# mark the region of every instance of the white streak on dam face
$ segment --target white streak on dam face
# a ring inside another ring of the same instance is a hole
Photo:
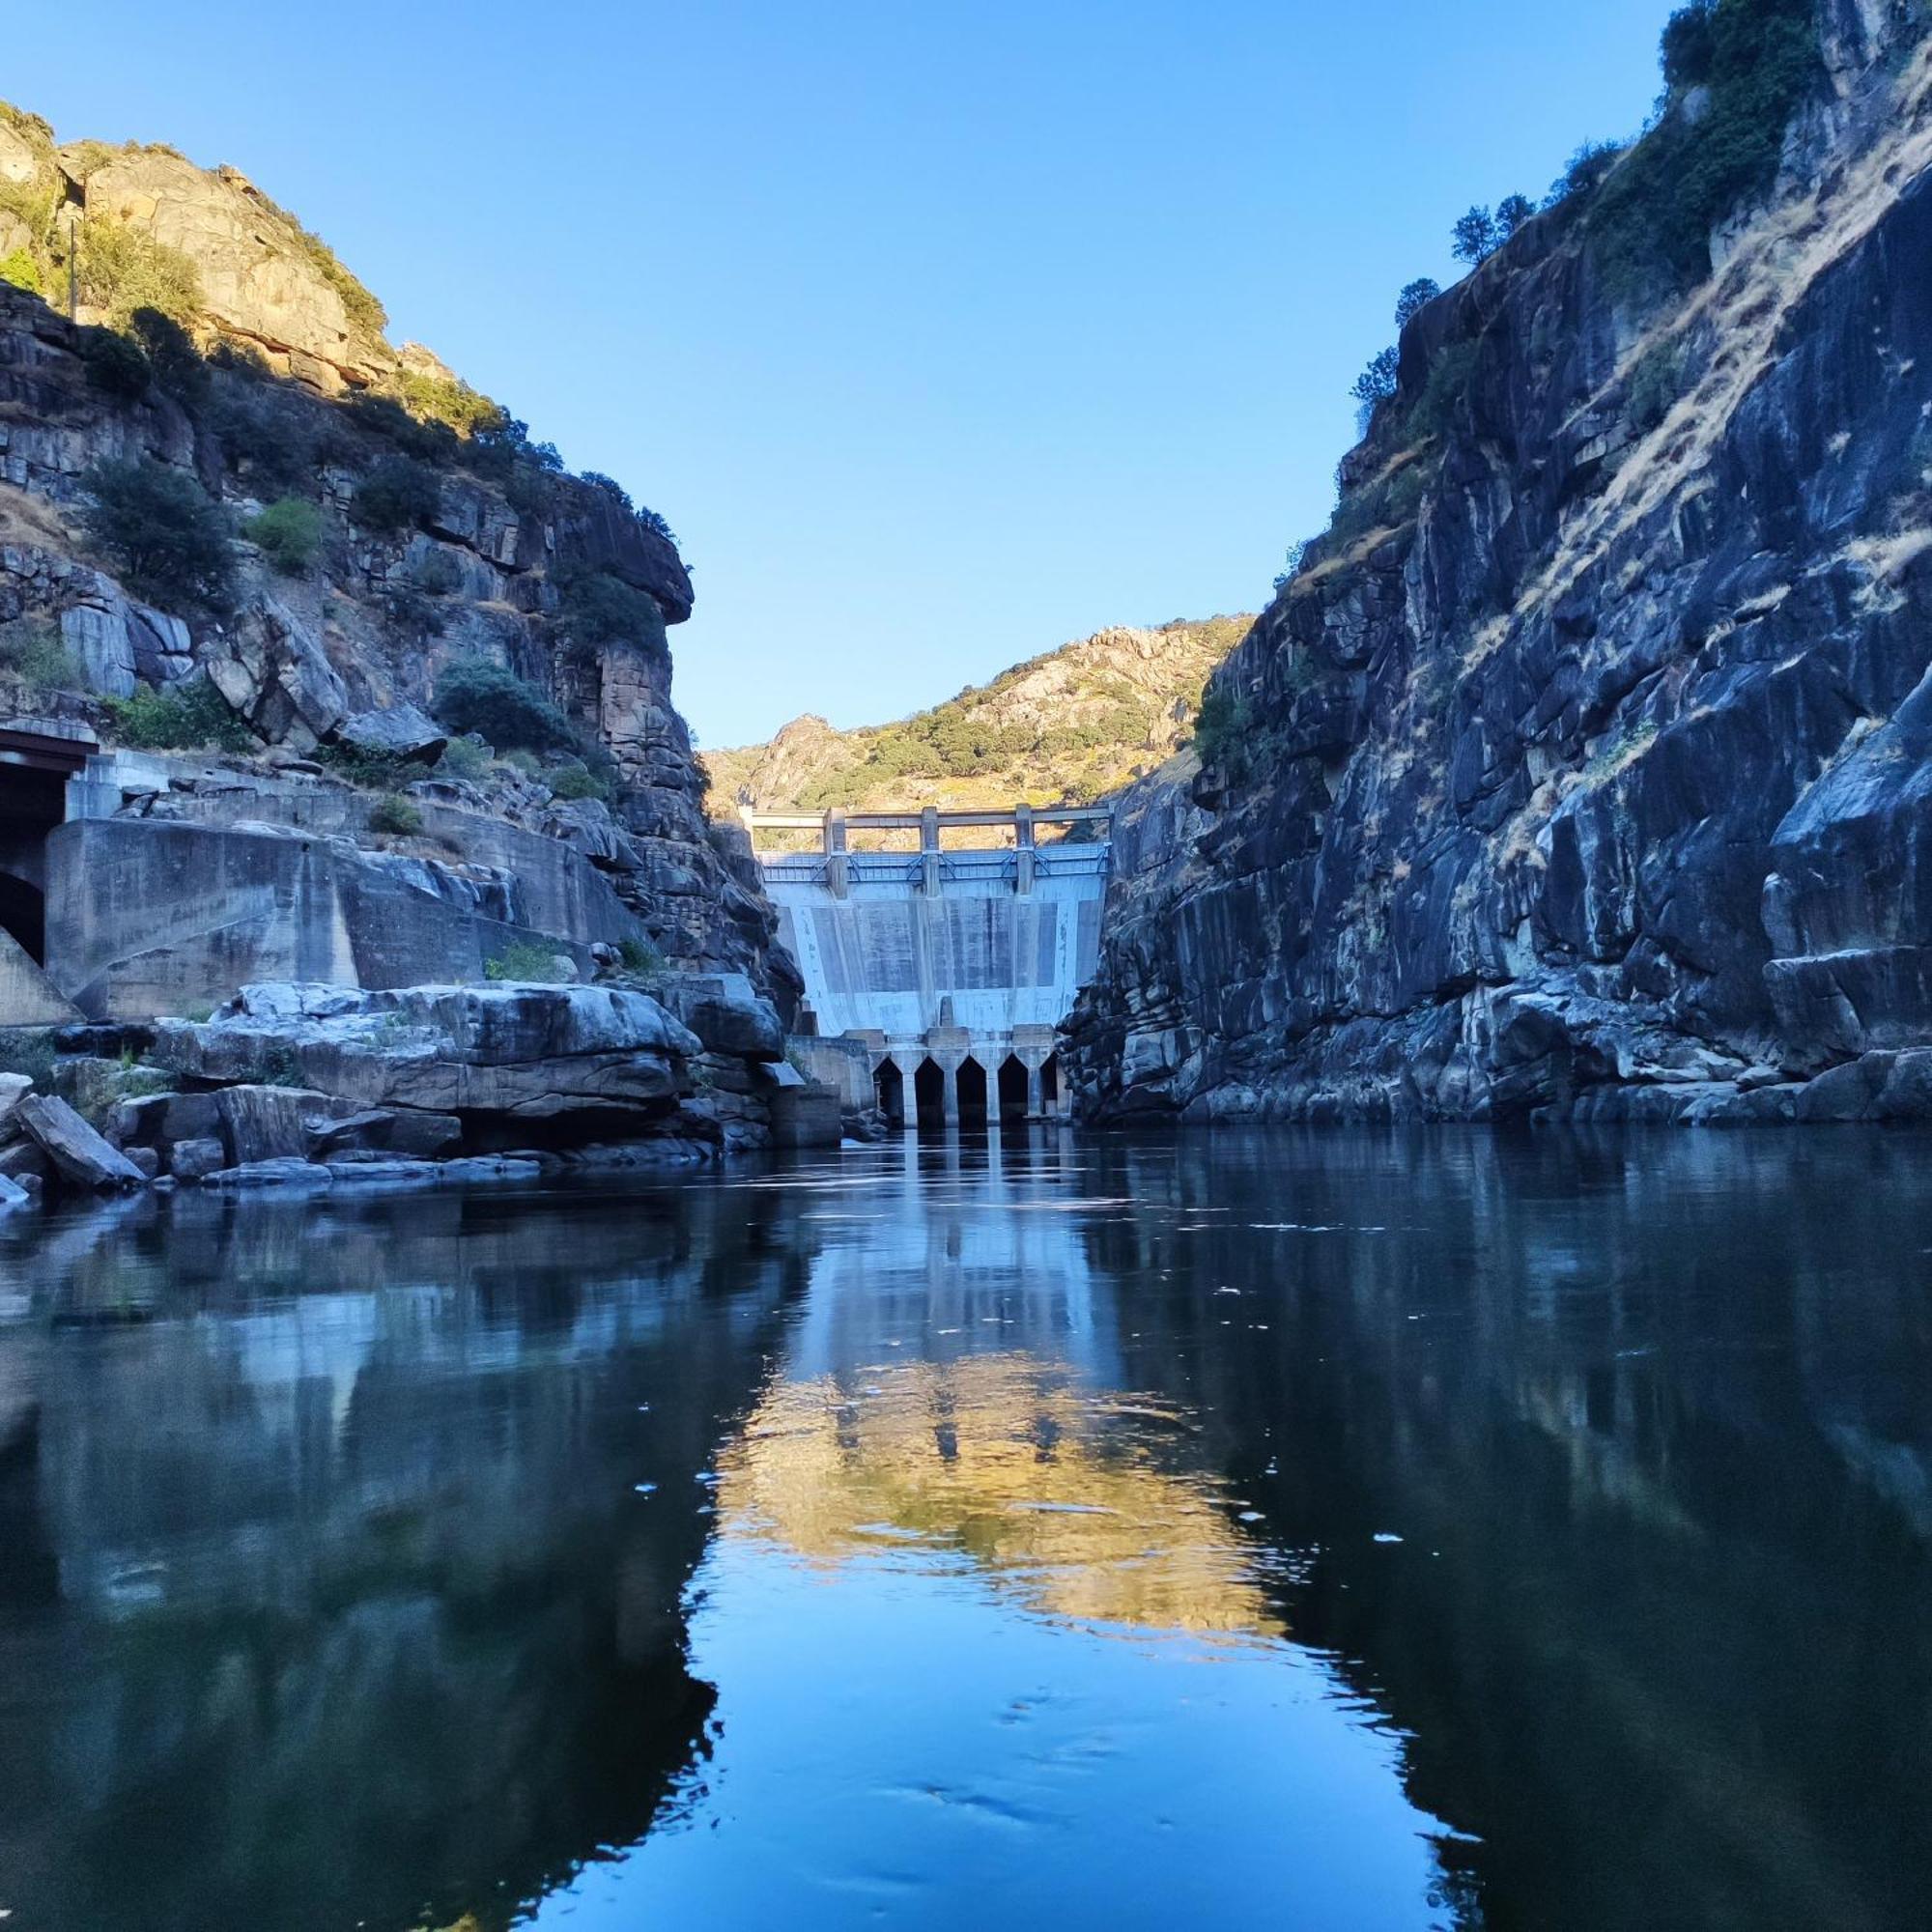
[[[1024,820],[1018,847],[891,853],[848,852],[829,829],[823,853],[760,853],[768,894],[780,912],[781,937],[800,966],[819,1037],[867,1036],[875,1065],[891,1058],[908,1077],[928,1054],[944,1063],[969,1056],[990,1074],[1011,1054],[1037,1070],[1053,1051],[1053,1029],[1065,1016],[1095,964],[1110,846],[1087,825],[1064,841],[1036,848]]]

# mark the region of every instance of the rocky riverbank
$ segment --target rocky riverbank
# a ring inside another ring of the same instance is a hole
[[[67,1192],[189,1184],[234,1188],[267,1184],[447,1183],[693,1162],[811,1137],[806,1116],[822,1095],[786,1060],[783,1027],[774,1008],[740,976],[674,975],[657,987],[497,983],[375,991],[277,981],[248,985],[207,1020],[163,1019],[147,1026],[74,1029],[47,1039],[48,1057],[34,1072],[0,1073],[0,1198],[10,1207]]]

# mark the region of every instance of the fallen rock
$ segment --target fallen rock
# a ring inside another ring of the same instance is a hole
[[[315,1135],[344,1109],[326,1093],[278,1085],[242,1084],[222,1089],[213,1096],[220,1124],[220,1134],[231,1163],[238,1166],[287,1157],[307,1159]]]
[[[1805,1123],[1850,1122],[1866,1119],[1890,1067],[1892,1055],[1873,1053],[1830,1068],[1805,1084],[1796,1098],[1795,1119]]]
[[[264,739],[307,751],[335,731],[348,710],[347,691],[320,644],[298,615],[270,595],[263,592],[242,611],[206,662],[206,674],[230,706]]]
[[[0,1210],[30,1207],[36,1198],[34,1193],[13,1180],[0,1176]]]
[[[759,995],[747,976],[739,974],[699,975],[667,974],[654,989],[655,995],[712,1053],[761,1061],[781,1061],[785,1051],[785,1029],[773,1004]]]
[[[179,1140],[170,1150],[170,1172],[176,1179],[185,1181],[200,1180],[221,1169],[227,1160],[220,1140],[213,1136]]]
[[[433,1159],[453,1152],[462,1140],[462,1122],[454,1116],[441,1114],[377,1109],[349,1114],[320,1129],[312,1150],[313,1157],[333,1161],[388,1154]]]
[[[103,1129],[108,1140],[125,1149],[136,1145],[163,1146],[190,1139],[219,1137],[222,1120],[214,1093],[168,1093],[124,1100],[116,1105]]]
[[[1870,1109],[1871,1117],[1880,1121],[1910,1122],[1932,1120],[1932,1049],[1922,1048],[1899,1052]]]
[[[335,740],[366,754],[412,759],[428,765],[440,757],[447,742],[447,734],[413,704],[402,702],[384,709],[355,713],[342,721],[335,730]]]
[[[44,1152],[38,1142],[29,1137],[19,1140],[0,1151],[0,1176],[24,1185],[30,1179],[38,1184],[44,1181],[50,1171],[50,1165]]]
[[[139,1169],[81,1118],[69,1103],[53,1095],[30,1094],[19,1102],[18,1114],[22,1123],[62,1175],[79,1185],[96,1188],[139,1186],[145,1179]]]
[[[329,1169],[298,1157],[277,1157],[219,1168],[202,1177],[204,1186],[237,1188],[273,1184],[325,1187],[331,1184],[333,1177]]]
[[[32,1090],[34,1083],[30,1077],[19,1073],[0,1072],[0,1133],[10,1132],[14,1123],[13,1119],[22,1098]]]

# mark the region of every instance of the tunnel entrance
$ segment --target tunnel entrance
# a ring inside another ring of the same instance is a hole
[[[1002,1122],[1023,1121],[1027,1113],[1028,1080],[1027,1069],[1016,1055],[1009,1055],[1000,1065],[997,1077],[998,1108]]]
[[[917,1125],[923,1130],[936,1130],[944,1127],[944,1075],[935,1062],[928,1058],[921,1062],[914,1074],[914,1094]]]
[[[38,967],[46,961],[47,836],[66,820],[68,780],[81,770],[95,744],[91,737],[72,739],[48,733],[0,727],[0,925]]]
[[[901,1070],[895,1061],[885,1060],[877,1068],[874,1075],[876,1102],[891,1126],[905,1125],[905,1081]]]
[[[0,927],[15,940],[36,965],[45,965],[45,917],[44,895],[39,886],[10,873],[0,873]]]
[[[1047,1057],[1041,1070],[1042,1106],[1045,1113],[1050,1116],[1059,1112],[1060,1094],[1059,1071],[1056,1055]]]
[[[957,1073],[958,1116],[960,1127],[983,1130],[988,1122],[988,1083],[985,1068],[975,1059],[968,1057],[961,1063]]]

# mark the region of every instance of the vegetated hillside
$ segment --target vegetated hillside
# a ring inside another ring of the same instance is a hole
[[[936,804],[946,809],[998,808],[1016,803],[1090,803],[1158,765],[1188,735],[1206,680],[1253,622],[1238,615],[1177,621],[1151,629],[1113,627],[1013,667],[989,683],[898,723],[839,731],[812,714],[794,720],[765,745],[703,753],[715,804],[815,811],[836,805],[861,810]]]
[[[666,627],[690,615],[692,587],[668,526],[609,478],[567,474],[556,451],[417,346],[390,347],[383,307],[318,239],[231,169],[202,170],[168,148],[59,143],[38,117],[0,104],[0,675],[7,711],[86,719],[110,741],[154,749],[202,747],[398,793],[376,828],[410,850],[420,790],[564,840],[590,857],[670,958],[792,979],[740,831],[706,824],[702,781],[671,696]],[[71,275],[79,321],[64,314]]]
[[[1209,687],[1191,761],[1141,783],[1123,804],[1099,973],[1068,1025],[1066,1051],[1089,1115],[1180,1111],[1196,1117],[1809,1119],[1923,1114],[1932,1100],[1932,884],[1924,870],[1932,736],[1932,47],[1922,4],[1719,0],[1683,9],[1664,35],[1665,94],[1655,127],[1632,148],[1584,150],[1542,212],[1470,228],[1474,272],[1406,315],[1398,355],[1364,378],[1368,434],[1343,463],[1341,507]]]

